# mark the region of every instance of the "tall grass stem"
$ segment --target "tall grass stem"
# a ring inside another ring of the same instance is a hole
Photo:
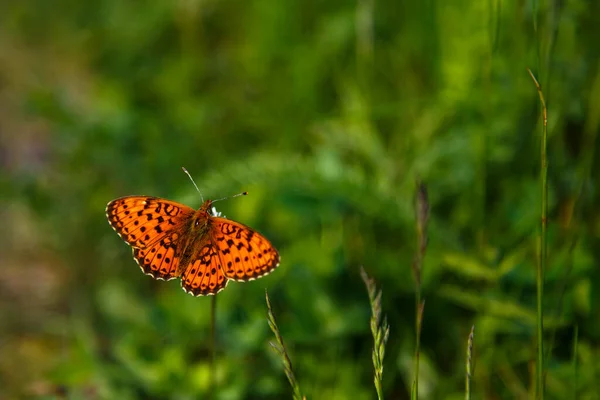
[[[547,207],[548,188],[547,175],[548,170],[547,157],[547,109],[545,100],[542,89],[536,78],[530,69],[527,69],[537,89],[542,109],[542,116],[543,120],[540,150],[540,160],[541,164],[540,169],[541,193],[541,213],[539,239],[539,253],[536,278],[537,292],[537,348],[536,383],[536,398],[540,400],[544,399],[544,361],[543,338],[543,302],[544,274],[547,262]]]
[[[415,282],[415,344],[414,367],[414,379],[411,394],[411,399],[418,399],[419,383],[420,341],[424,307],[424,300],[422,300],[422,278],[423,262],[425,255],[428,241],[427,230],[429,215],[429,205],[427,188],[421,181],[417,179],[415,196],[414,200],[417,243],[417,247],[412,265],[413,275]]]
[[[208,392],[209,399],[213,399],[216,392],[216,318],[217,298],[216,294],[211,297],[210,329],[210,367],[209,390],[209,394]]]

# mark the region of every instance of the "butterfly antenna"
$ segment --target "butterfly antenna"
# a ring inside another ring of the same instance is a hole
[[[204,202],[204,200],[202,194],[199,189],[192,177],[190,173],[189,173],[185,167],[182,167],[182,170],[187,174],[189,178],[192,182],[199,194],[200,194],[202,202]]]
[[[248,193],[249,192],[245,191],[232,196],[222,198],[215,200],[212,201],[213,203],[218,201],[225,200],[230,198],[234,198],[236,197],[248,195]]]

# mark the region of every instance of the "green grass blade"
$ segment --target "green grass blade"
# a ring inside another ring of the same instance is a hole
[[[548,189],[547,175],[548,170],[547,157],[547,109],[542,89],[540,85],[530,69],[527,69],[536,86],[542,108],[543,123],[542,128],[541,147],[540,145],[541,157],[540,177],[541,183],[541,227],[539,235],[539,258],[536,277],[537,291],[537,348],[536,387],[536,399],[544,400],[544,370],[543,335],[543,303],[544,273],[546,268],[547,258],[547,229]]]

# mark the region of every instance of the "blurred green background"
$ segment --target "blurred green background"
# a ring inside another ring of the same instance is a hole
[[[303,392],[310,399],[374,399],[368,295],[358,272],[362,264],[383,290],[383,310],[391,323],[383,380],[386,399],[408,399],[412,380],[415,339],[415,286],[411,266],[417,246],[413,200],[417,178],[427,185],[431,209],[429,242],[423,268],[424,315],[422,336],[420,396],[425,399],[464,399],[465,351],[470,327],[475,324],[474,398],[527,398],[533,391],[535,359],[535,282],[540,214],[540,101],[527,67],[540,79],[548,103],[549,247],[545,300],[547,398],[596,398],[600,390],[600,239],[597,149],[600,111],[600,2],[567,1],[267,1],[161,0],[152,2],[26,0],[0,3],[0,144],[2,216],[0,299],[0,398],[169,399],[208,398],[210,388],[210,298],[194,298],[182,291],[178,282],[157,282],[141,273],[128,248],[111,229],[103,212],[108,200],[131,194],[161,196],[199,208],[201,199],[180,167],[186,166],[207,198],[217,198],[248,190],[251,196],[217,203],[220,212],[265,234],[281,252],[281,266],[268,277],[249,283],[232,283],[218,297],[215,399],[276,399],[292,397],[280,360],[270,347],[264,295],[266,287]]]

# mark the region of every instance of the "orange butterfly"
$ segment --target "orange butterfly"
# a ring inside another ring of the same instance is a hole
[[[206,200],[197,211],[185,205],[161,198],[141,196],[126,196],[114,200],[107,204],[106,214],[110,224],[123,240],[133,248],[134,258],[144,273],[156,279],[168,280],[180,277],[183,290],[195,296],[204,295],[213,295],[224,289],[229,280],[248,281],[261,277],[271,272],[279,265],[280,257],[277,251],[267,239],[250,228],[240,223],[211,214],[212,200]]]

